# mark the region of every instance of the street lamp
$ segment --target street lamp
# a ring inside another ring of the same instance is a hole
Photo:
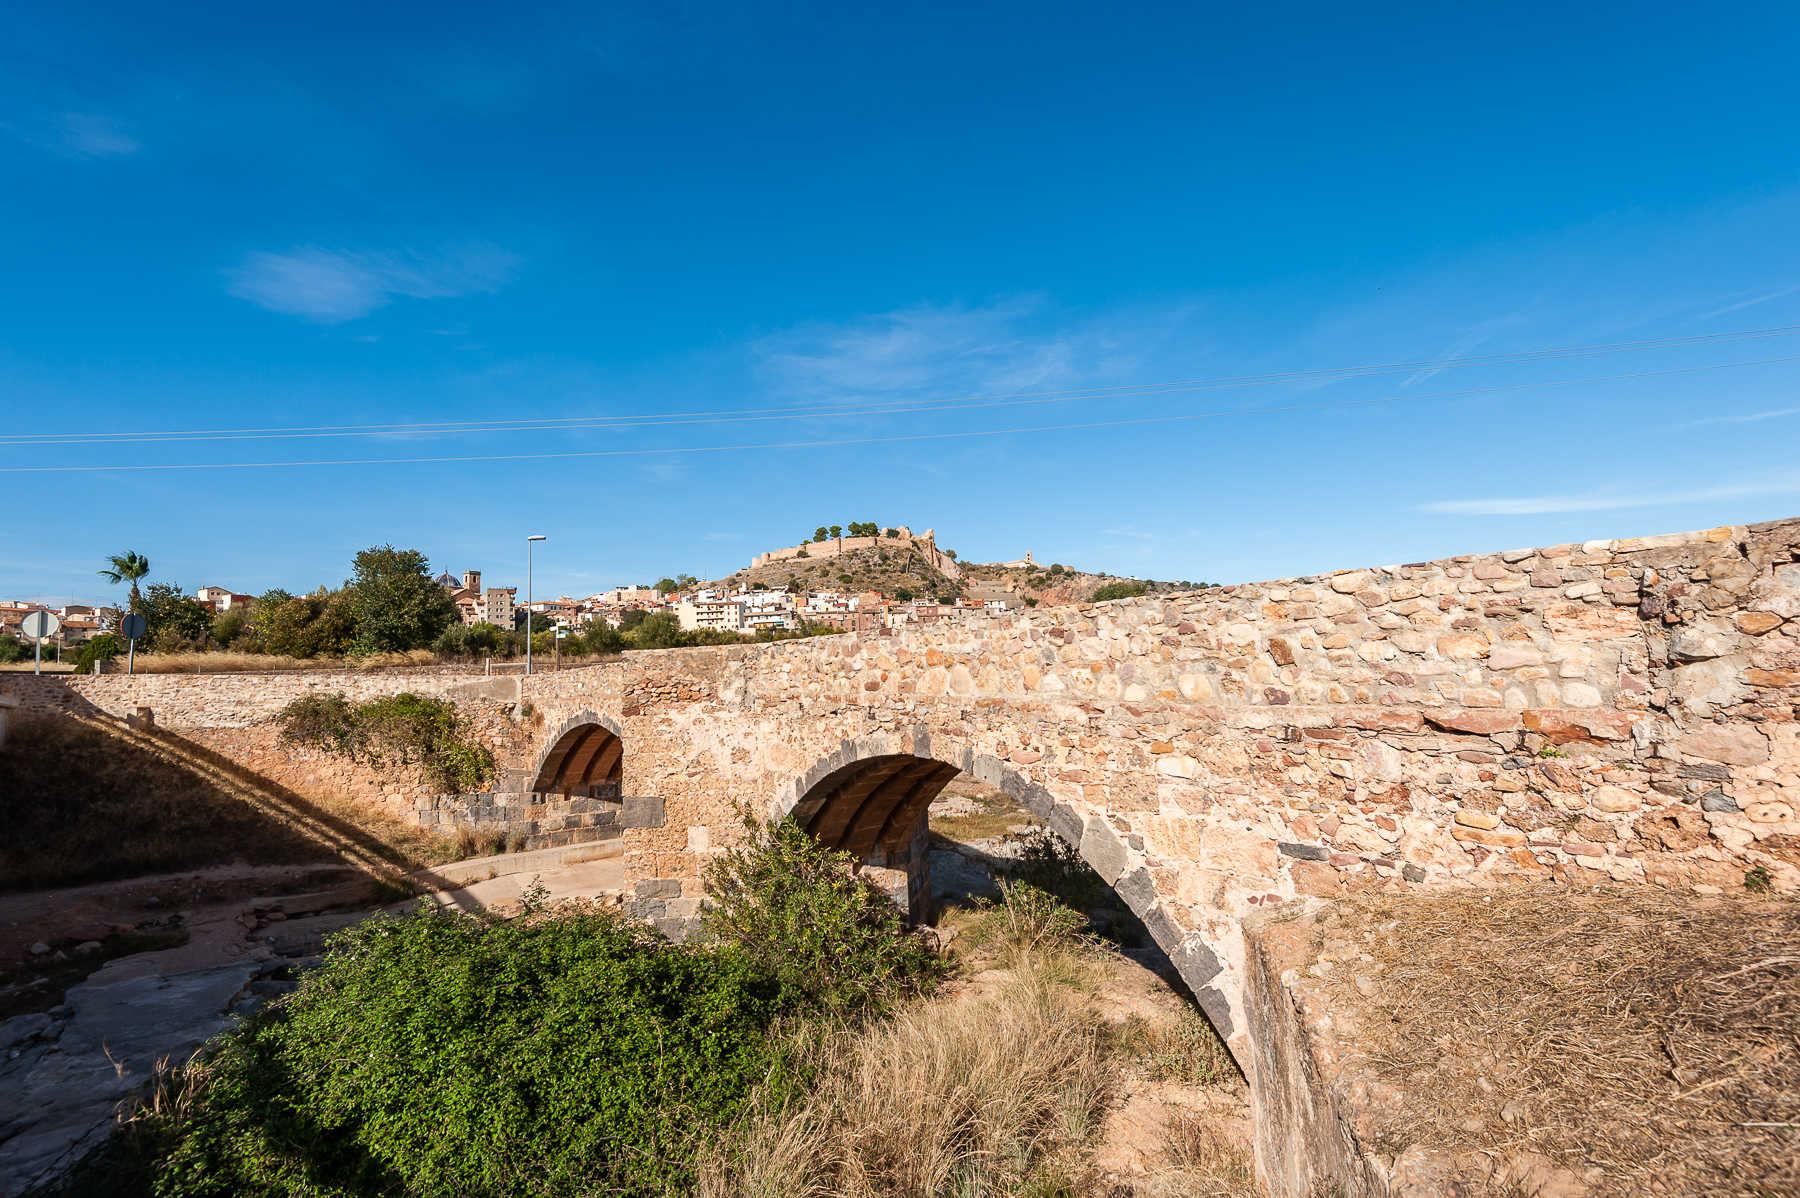
[[[546,541],[547,537],[543,535],[529,535],[527,539],[528,553],[527,618],[526,662],[525,672],[528,676],[532,671],[532,605],[533,601],[532,578],[532,548],[534,542]]]

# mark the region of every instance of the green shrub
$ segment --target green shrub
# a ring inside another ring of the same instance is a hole
[[[730,1119],[749,1096],[789,1084],[768,1027],[781,1012],[778,987],[767,971],[741,953],[674,946],[617,918],[587,910],[500,923],[425,907],[411,917],[371,921],[336,936],[324,963],[295,994],[230,1037],[209,1065],[197,1108],[159,1147],[153,1192],[166,1196],[362,1194],[467,1195],[659,1195],[688,1188],[695,1149]]]
[[[110,660],[125,653],[125,647],[112,634],[101,634],[92,638],[82,646],[81,650],[75,661],[75,672],[80,673],[90,673],[96,661]]]
[[[1147,591],[1147,585],[1140,581],[1119,581],[1102,585],[1095,590],[1090,601],[1097,602],[1143,596]]]
[[[767,826],[746,815],[747,842],[718,855],[707,867],[705,882],[713,902],[703,914],[703,927],[711,935],[770,965],[780,982],[783,1000],[791,1005],[818,1008],[840,1015],[855,1015],[885,1007],[893,998],[925,988],[935,977],[939,963],[920,937],[906,931],[900,911],[884,895],[853,875],[854,860],[849,854],[828,850],[789,819]]]
[[[275,717],[281,728],[281,738],[284,743],[309,747],[352,757],[358,756],[363,736],[358,723],[357,711],[344,695],[313,692],[293,700]]]
[[[20,661],[30,656],[29,648],[21,641],[11,636],[0,635],[0,665]]]
[[[1027,882],[1003,879],[998,882],[999,899],[982,901],[983,915],[973,929],[972,943],[981,944],[997,943],[1006,947],[1029,951],[1067,946],[1077,941],[1088,921],[1085,915],[1073,909],[1057,896]]]
[[[452,702],[404,693],[353,706],[342,694],[312,693],[290,702],[277,717],[284,743],[304,745],[345,756],[380,769],[392,764],[421,765],[434,783],[446,792],[462,793],[475,790],[492,775],[496,764],[487,747],[464,736],[464,723]]]
[[[1015,880],[1054,896],[1076,910],[1085,912],[1108,896],[1108,889],[1075,848],[1046,828],[1037,828],[1018,837],[1021,847],[1012,875]]]

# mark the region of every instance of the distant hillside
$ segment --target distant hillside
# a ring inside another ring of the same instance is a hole
[[[1147,593],[1162,593],[1206,585],[1138,579],[1072,569],[1061,564],[1029,565],[958,562],[963,578],[955,581],[935,566],[929,556],[935,549],[909,540],[886,542],[849,550],[835,557],[793,557],[764,562],[716,580],[709,585],[735,588],[762,585],[770,590],[796,586],[812,589],[837,589],[855,592],[874,590],[892,596],[907,594],[951,599],[965,595],[971,582],[999,582],[1024,597],[1046,605],[1086,602],[1101,588],[1116,583],[1142,583]]]
[[[951,598],[963,594],[962,584],[949,579],[929,561],[917,545],[897,543],[894,547],[883,546],[848,550],[840,556],[822,559],[814,557],[781,559],[738,571],[715,581],[712,585],[728,587],[753,587],[760,582],[769,589],[780,589],[795,585],[813,590],[838,589],[854,592],[874,589],[893,596],[903,589],[915,595]]]

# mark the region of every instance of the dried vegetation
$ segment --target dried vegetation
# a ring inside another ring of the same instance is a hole
[[[1335,969],[1335,1001],[1360,1010],[1365,1042],[1353,1044],[1404,1097],[1387,1133],[1396,1151],[1411,1143],[1455,1153],[1492,1194],[1518,1193],[1560,1171],[1567,1193],[1743,1196],[1753,1198],[1800,1193],[1800,903],[1637,889],[1579,892],[1521,889],[1439,896],[1381,897],[1326,917],[1323,928],[1361,925],[1375,929],[1360,953]]]

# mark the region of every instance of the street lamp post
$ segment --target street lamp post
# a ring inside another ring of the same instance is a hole
[[[527,633],[525,674],[530,675],[532,671],[532,608],[533,600],[532,577],[532,553],[533,543],[547,540],[545,535],[529,535],[527,539],[528,553],[527,610]]]

